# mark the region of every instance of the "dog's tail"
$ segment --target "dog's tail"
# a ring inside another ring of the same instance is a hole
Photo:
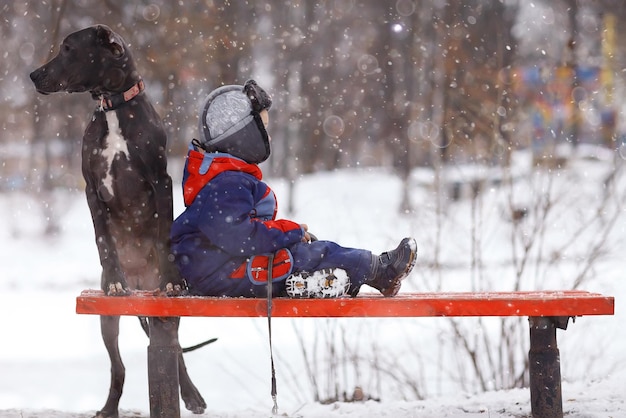
[[[203,347],[216,341],[217,341],[217,338],[212,338],[210,339],[195,345],[188,347],[182,348],[182,352],[185,353],[190,352]],[[138,317],[141,326],[147,336],[149,337],[149,326],[148,322],[147,317]]]
[[[217,341],[217,337],[216,339],[215,337],[195,345],[188,347],[183,347],[182,350],[183,353],[187,353],[195,350]]]

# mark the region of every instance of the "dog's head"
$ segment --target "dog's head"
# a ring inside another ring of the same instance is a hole
[[[128,50],[122,37],[104,25],[97,25],[80,30],[67,36],[62,43],[58,54],[49,62],[31,73],[30,77],[39,93],[46,94],[63,91],[72,93],[90,91],[95,98],[101,94],[118,92],[122,91],[138,79],[130,51]]]

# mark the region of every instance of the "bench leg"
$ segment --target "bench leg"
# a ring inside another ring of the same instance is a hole
[[[177,318],[150,318],[150,344],[148,348],[148,372],[150,407],[150,418],[180,418],[179,384],[178,365],[178,357],[181,353],[180,347],[177,343]]]
[[[560,360],[556,337],[557,324],[562,318],[544,317],[530,317],[530,340],[529,363],[531,408],[532,418],[563,418],[563,413],[561,387]]]

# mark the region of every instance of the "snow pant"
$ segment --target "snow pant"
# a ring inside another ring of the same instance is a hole
[[[331,268],[340,268],[346,271],[350,281],[348,294],[356,295],[360,287],[369,278],[372,268],[372,253],[367,250],[342,247],[332,241],[315,241],[310,243],[297,243],[288,248],[279,250],[270,257],[266,254],[246,258],[236,257],[225,264],[223,268],[197,282],[189,281],[188,285],[192,294],[208,296],[249,297],[266,297],[268,288],[268,261],[272,259],[272,296],[285,296],[285,280],[291,274],[303,272],[311,272]]]

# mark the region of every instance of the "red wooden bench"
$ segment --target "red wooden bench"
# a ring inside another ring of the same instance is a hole
[[[584,291],[536,291],[532,292],[421,293],[402,293],[392,299],[369,294],[353,298],[323,299],[301,299],[273,298],[271,317],[435,317],[528,316],[530,326],[530,341],[529,360],[531,409],[533,417],[550,418],[563,418],[559,353],[556,341],[556,328],[566,329],[570,317],[614,314],[614,298]],[[268,313],[268,301],[264,299],[197,297],[170,297],[156,296],[151,292],[134,292],[131,296],[112,297],[106,296],[100,290],[85,290],[77,299],[76,310],[77,314],[120,315],[166,317],[265,317]],[[157,388],[171,387],[170,393],[177,393],[178,388],[177,373],[162,376],[149,365],[150,406],[152,418],[180,417],[179,400],[161,396]],[[172,351],[166,358],[167,347],[159,347],[159,342],[151,340],[149,350],[157,350],[161,356],[158,360],[160,364],[169,363],[177,370],[176,353]]]

